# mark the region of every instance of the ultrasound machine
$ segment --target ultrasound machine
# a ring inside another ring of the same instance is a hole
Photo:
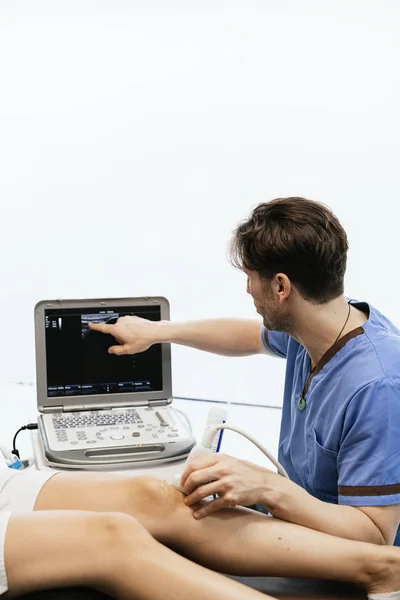
[[[117,343],[113,336],[89,329],[89,322],[115,323],[119,317],[130,315],[156,321],[169,319],[169,302],[161,296],[129,299],[65,300],[40,301],[35,308],[35,328],[37,395],[39,437],[49,466],[67,469],[107,469],[147,466],[184,459],[196,443],[188,424],[172,406],[171,353],[169,344],[155,344],[142,353],[118,356],[108,353],[108,348]]]

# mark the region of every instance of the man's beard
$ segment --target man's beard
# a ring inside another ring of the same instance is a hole
[[[263,323],[265,328],[270,331],[277,331],[289,333],[291,332],[293,328],[292,319],[288,314],[284,313],[278,313],[277,311],[273,311],[269,310],[267,314],[263,314]]]

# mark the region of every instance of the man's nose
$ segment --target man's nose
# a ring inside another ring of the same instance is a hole
[[[249,278],[247,278],[247,284],[246,289],[247,293],[251,295],[251,283]]]

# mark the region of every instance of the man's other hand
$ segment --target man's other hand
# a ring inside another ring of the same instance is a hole
[[[249,462],[241,460],[222,454],[210,453],[195,460],[187,467],[181,478],[181,484],[187,494],[185,504],[194,508],[194,518],[202,518],[222,508],[236,506],[236,505],[247,506],[260,502],[264,497],[268,479],[269,471]],[[206,504],[200,502],[211,495],[218,495],[218,497]]]

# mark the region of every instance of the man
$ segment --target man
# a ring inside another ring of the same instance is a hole
[[[259,205],[234,234],[231,252],[232,262],[247,275],[247,292],[252,296],[256,310],[263,317],[263,326],[257,321],[223,319],[190,323],[152,322],[134,317],[123,317],[115,325],[93,324],[91,328],[113,335],[120,344],[108,350],[117,355],[144,351],[154,343],[169,342],[227,355],[245,355],[262,352],[287,359],[287,365],[279,453],[279,460],[289,474],[289,481],[270,471],[227,456],[215,454],[195,461],[182,476],[187,495],[186,504],[195,508],[194,517],[201,518],[224,507],[260,503],[279,519],[336,536],[375,543],[400,545],[399,523],[400,515],[400,332],[373,307],[364,302],[347,301],[343,286],[348,246],[346,233],[334,214],[322,204],[302,198],[283,198]],[[197,506],[200,501],[211,494],[219,496],[213,502]]]

